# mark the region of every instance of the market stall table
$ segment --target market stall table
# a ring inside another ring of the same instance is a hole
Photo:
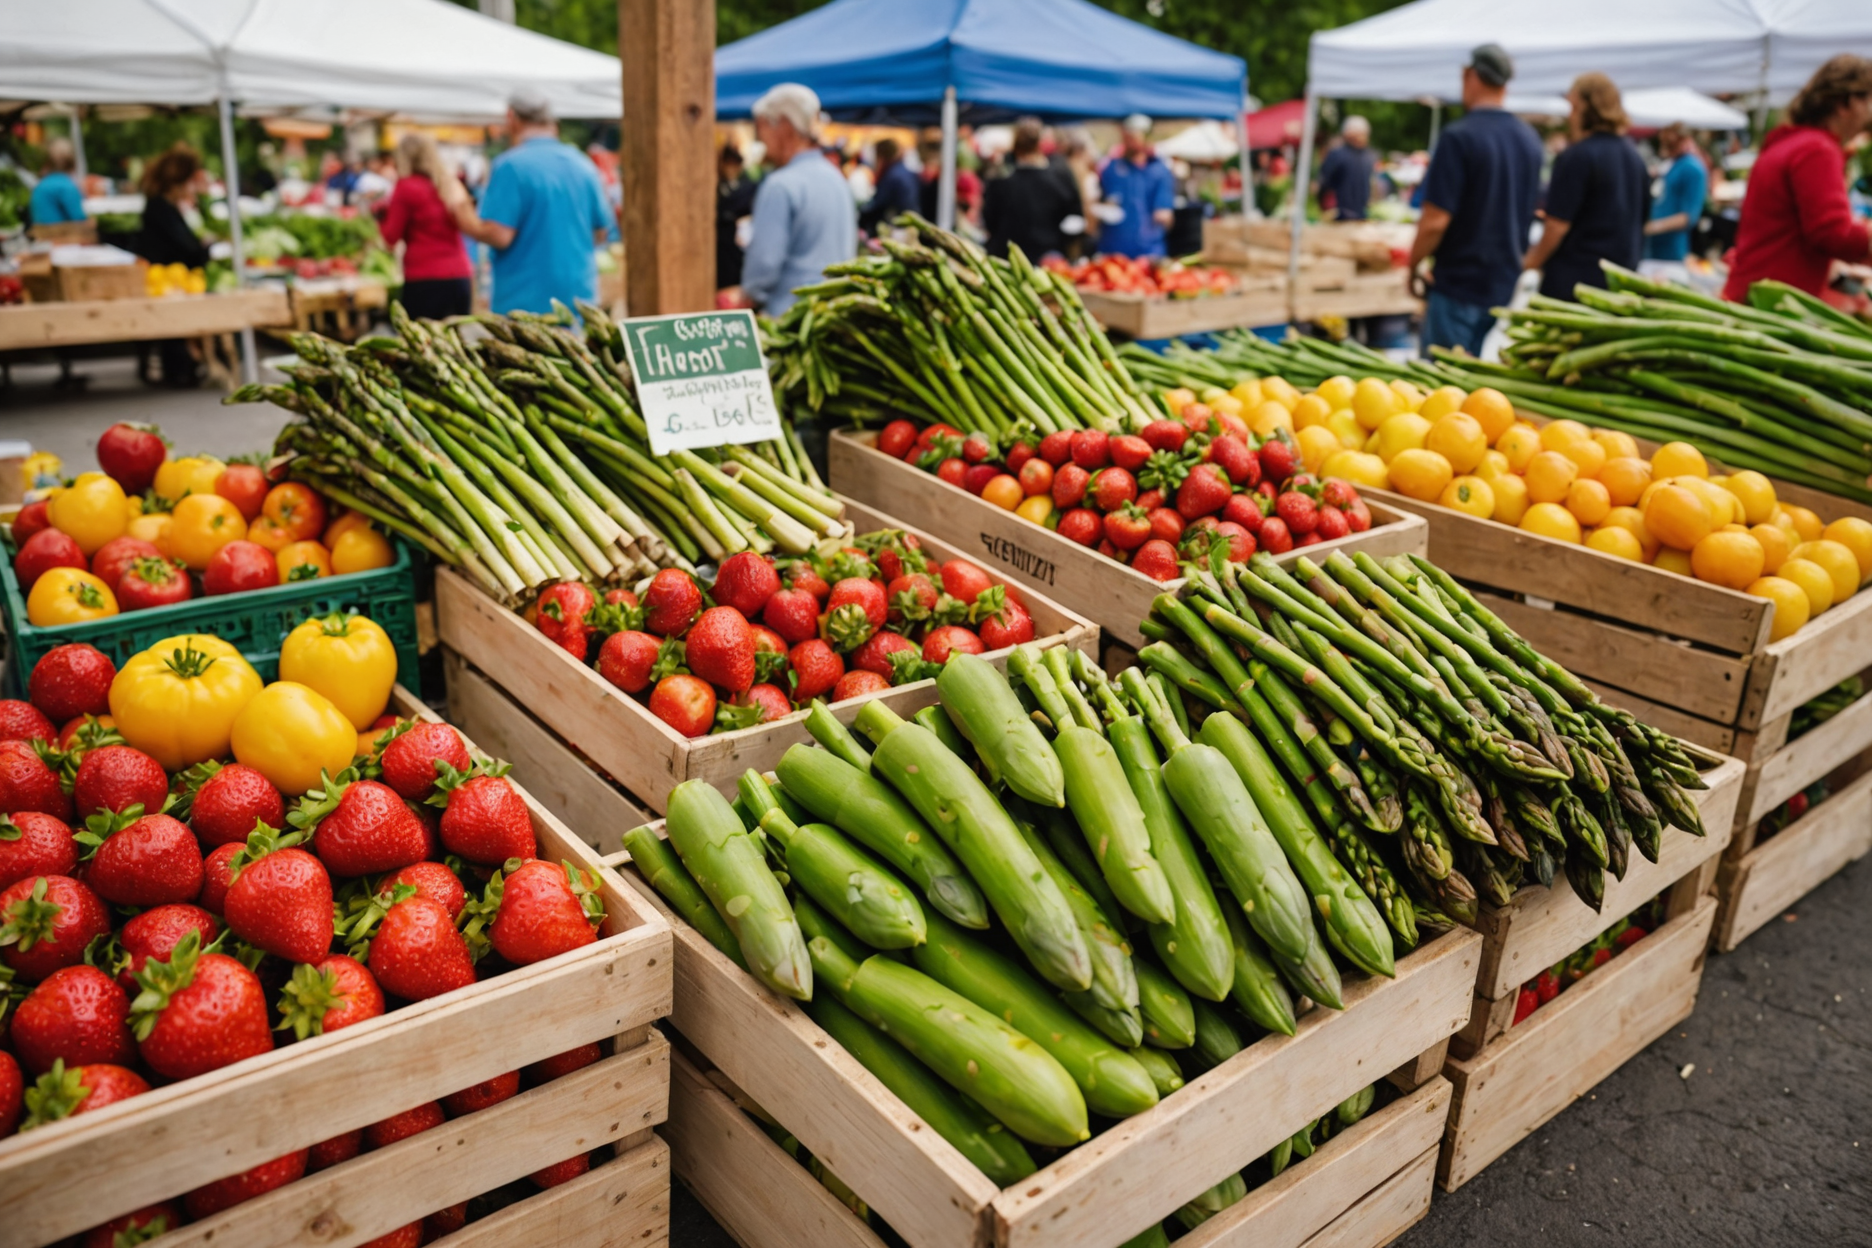
[[[221,294],[25,304],[0,308],[0,351],[55,348],[107,342],[209,337],[250,329],[291,325],[293,318],[286,290],[256,288]]]

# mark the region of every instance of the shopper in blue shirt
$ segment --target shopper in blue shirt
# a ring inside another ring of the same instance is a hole
[[[1536,207],[1543,150],[1533,129],[1501,107],[1514,66],[1505,50],[1489,43],[1476,48],[1463,72],[1461,97],[1467,116],[1441,133],[1425,180],[1422,211],[1410,256],[1409,271],[1413,289],[1420,280],[1429,285],[1422,336],[1425,356],[1433,346],[1462,347],[1477,356],[1495,319],[1492,308],[1510,302],[1519,276]],[[1434,270],[1426,275],[1422,265],[1434,255]]]
[[[1672,159],[1663,179],[1662,192],[1652,206],[1651,218],[1644,226],[1646,259],[1681,262],[1688,258],[1691,235],[1701,217],[1708,190],[1708,174],[1687,128],[1681,123],[1674,123],[1659,132],[1657,140],[1660,153]]]
[[[29,209],[31,220],[34,225],[84,221],[86,217],[81,191],[70,173],[75,169],[75,151],[69,140],[57,138],[47,143],[46,168],[31,195]]]
[[[909,167],[899,144],[893,138],[885,137],[878,140],[874,148],[877,173],[873,198],[861,214],[860,225],[868,232],[876,234],[896,220],[901,214],[918,211],[922,185],[916,172]]]
[[[1318,184],[1318,193],[1323,210],[1330,196],[1333,219],[1340,221],[1364,221],[1367,217],[1376,157],[1369,147],[1370,125],[1365,117],[1354,115],[1347,118],[1340,130],[1344,141],[1327,153],[1321,165]]]
[[[1165,256],[1165,232],[1174,217],[1174,179],[1167,165],[1153,155],[1148,139],[1153,121],[1140,113],[1124,120],[1121,153],[1107,162],[1099,176],[1105,203],[1119,209],[1123,218],[1102,224],[1097,248],[1103,253],[1134,257]]]
[[[852,259],[857,249],[857,215],[850,188],[839,168],[824,156],[816,142],[820,105],[816,94],[800,84],[777,85],[756,101],[752,109],[757,135],[766,148],[765,162],[772,171],[762,179],[754,204],[751,237],[743,265],[742,289],[752,304],[771,316],[780,316],[794,303],[794,289],[820,281],[827,266]]]
[[[594,249],[604,243],[614,222],[598,173],[587,156],[559,139],[549,100],[539,92],[524,88],[511,98],[507,117],[513,147],[495,160],[478,212],[464,195],[454,207],[460,231],[493,249],[491,307],[497,314],[518,311],[550,313],[555,299],[571,307],[576,300],[594,301],[598,287]]]

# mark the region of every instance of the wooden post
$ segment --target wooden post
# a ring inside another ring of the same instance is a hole
[[[716,27],[715,0],[618,0],[624,112],[621,147],[627,309],[633,316],[706,310],[714,306],[714,217],[715,185],[713,57]]]

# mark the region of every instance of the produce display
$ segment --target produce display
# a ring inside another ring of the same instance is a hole
[[[204,269],[192,268],[179,264],[158,265],[153,263],[145,268],[145,293],[153,299],[175,295],[199,295],[207,292],[209,287],[207,274]]]
[[[914,534],[887,530],[822,543],[802,556],[777,560],[746,550],[728,557],[706,587],[685,569],[661,569],[639,593],[620,587],[601,592],[578,580],[548,586],[526,613],[540,631],[625,693],[644,696],[649,711],[686,738],[733,730],[780,718],[819,698],[837,702],[933,676],[953,653],[978,654],[1034,640],[1034,623],[1015,590],[993,582],[980,567],[959,557],[944,564],[924,552]]]
[[[1133,294],[1151,298],[1190,299],[1234,293],[1238,285],[1237,277],[1228,270],[1159,257],[1130,257],[1104,255],[1073,262],[1054,256],[1045,257],[1042,266],[1068,279],[1078,290],[1106,293]]]
[[[220,1068],[595,942],[604,910],[589,872],[539,859],[527,806],[498,763],[473,758],[454,728],[385,715],[397,667],[394,645],[373,622],[358,616],[308,621],[285,640],[278,681],[267,686],[234,648],[206,634],[170,637],[116,670],[104,654],[84,644],[55,648],[31,672],[29,701],[0,701],[0,977],[10,984],[0,1050],[0,1137],[101,1108],[173,1081],[216,1078]],[[96,1241],[160,1217],[175,1227],[508,1097],[600,1058],[595,1044],[421,1105],[129,1216]],[[586,1168],[583,1156],[533,1176],[544,1187]]]
[[[364,275],[397,284],[401,278],[394,256],[383,245],[373,217],[361,211],[348,216],[291,212],[243,219],[244,254],[251,270],[264,273],[270,269],[289,277],[304,280],[334,276]]]

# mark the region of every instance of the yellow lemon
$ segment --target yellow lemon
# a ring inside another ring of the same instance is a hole
[[[1619,431],[1602,429],[1593,429],[1590,435],[1593,440],[1604,448],[1608,460],[1623,457],[1639,458],[1640,454],[1636,441],[1631,435]]]
[[[1710,534],[1697,543],[1691,552],[1692,574],[1698,579],[1741,591],[1761,577],[1765,558],[1763,549],[1753,536],[1745,532],[1718,531]]]
[[[1331,410],[1351,406],[1357,384],[1349,376],[1338,375],[1329,378],[1318,386],[1315,392],[1328,403]]]
[[[1771,523],[1762,523],[1751,527],[1750,531],[1764,549],[1764,575],[1774,575],[1787,557],[1792,547],[1792,543],[1787,532],[1780,527]]]
[[[1409,497],[1427,502],[1436,500],[1455,475],[1447,458],[1425,449],[1407,449],[1388,463],[1388,472],[1393,488]]]
[[[1302,461],[1307,471],[1317,474],[1327,458],[1343,448],[1336,434],[1322,424],[1318,424],[1299,429],[1296,435]]]
[[[1701,451],[1686,442],[1674,441],[1663,445],[1652,455],[1651,462],[1656,476],[1663,477],[1686,475],[1706,478],[1710,475],[1707,462]]]
[[[1493,490],[1488,483],[1476,476],[1461,476],[1453,479],[1440,494],[1437,501],[1441,505],[1480,518],[1488,518],[1493,514],[1495,503]]]
[[[1412,383],[1403,379],[1394,379],[1389,384],[1398,397],[1404,410],[1415,412],[1420,410],[1427,396]]]
[[[1263,438],[1276,427],[1295,428],[1294,419],[1287,407],[1278,402],[1269,400],[1262,403],[1246,415],[1246,420],[1250,428]]]
[[[1424,444],[1426,448],[1444,456],[1457,473],[1468,473],[1480,462],[1483,454],[1488,448],[1488,440],[1479,421],[1468,413],[1457,412],[1440,418],[1432,424]]]
[[[1231,393],[1223,391],[1216,391],[1213,396],[1205,396],[1204,400],[1217,412],[1238,417],[1242,417],[1247,409],[1240,399]]]
[[[1462,411],[1476,420],[1491,443],[1507,431],[1516,421],[1513,406],[1509,399],[1499,391],[1489,387],[1482,387],[1469,394],[1461,406]]]
[[[1564,505],[1583,526],[1593,526],[1602,523],[1611,510],[1611,503],[1605,486],[1598,481],[1582,478],[1574,481],[1568,489]]]
[[[1348,449],[1362,449],[1367,438],[1367,433],[1349,409],[1340,409],[1328,417],[1325,427],[1335,434],[1342,446]]]
[[[1403,408],[1396,393],[1383,381],[1376,378],[1366,378],[1358,382],[1350,405],[1363,428],[1374,431],[1386,419],[1396,414]]]
[[[1390,417],[1379,426],[1375,433],[1378,440],[1378,453],[1388,462],[1404,450],[1423,448],[1433,424],[1419,414],[1406,412]]]
[[[1296,431],[1323,424],[1333,409],[1327,400],[1318,393],[1304,395],[1295,406],[1291,414],[1293,426]]]
[[[1492,519],[1505,524],[1518,525],[1530,505],[1526,481],[1521,477],[1510,474],[1490,483],[1495,496],[1495,508]]]
[[[1719,528],[1740,518],[1740,504],[1734,495],[1704,478],[1692,475],[1681,475],[1673,479],[1674,484],[1688,489],[1702,497],[1710,508],[1714,524]]]
[[[1798,631],[1811,618],[1812,608],[1806,593],[1798,584],[1777,575],[1768,575],[1758,579],[1746,587],[1744,592],[1768,600],[1774,604],[1770,637],[1771,641],[1778,641]]]
[[[1773,513],[1777,502],[1773,486],[1766,476],[1754,470],[1744,470],[1724,478],[1719,484],[1740,501],[1745,523],[1751,526],[1766,522]]]
[[[1473,470],[1473,474],[1491,483],[1502,476],[1513,475],[1509,466],[1507,458],[1500,450],[1490,449],[1484,453],[1481,460]]]
[[[1431,392],[1425,399],[1418,412],[1428,420],[1433,421],[1452,412],[1460,410],[1468,396],[1466,392],[1458,387],[1446,385]]]
[[[1616,506],[1611,509],[1600,527],[1621,527],[1633,534],[1644,551],[1646,562],[1652,557],[1658,545],[1646,528],[1642,514],[1636,508],[1628,506]]]
[[[1317,474],[1323,478],[1338,477],[1356,486],[1385,489],[1390,487],[1387,468],[1384,462],[1375,455],[1360,451],[1340,449],[1326,458]]]
[[[1038,494],[1026,498],[1015,507],[1016,514],[1031,522],[1044,525],[1054,509],[1052,498],[1047,494]]]
[[[1257,406],[1264,400],[1260,380],[1253,378],[1244,378],[1231,388],[1230,392],[1247,410]]]
[[[1582,540],[1582,529],[1575,517],[1563,507],[1553,503],[1535,503],[1527,509],[1518,526],[1521,530],[1577,544]]]
[[[1605,485],[1614,506],[1630,506],[1639,502],[1644,490],[1652,481],[1652,470],[1649,462],[1634,456],[1617,456],[1607,460],[1596,475],[1596,479]]]
[[[1789,560],[1804,560],[1817,564],[1827,572],[1834,584],[1833,604],[1841,603],[1855,592],[1861,583],[1860,568],[1851,550],[1840,542],[1823,539],[1800,543],[1789,554]]]
[[[1718,527],[1708,502],[1700,495],[1682,485],[1666,483],[1652,491],[1643,508],[1644,522],[1650,533],[1665,546],[1687,552]]]
[[[1606,454],[1604,448],[1598,443],[1589,439],[1580,439],[1560,447],[1558,452],[1573,460],[1578,467],[1581,476],[1587,478],[1596,478],[1606,462]]]
[[[1652,560],[1653,566],[1684,576],[1693,576],[1689,552],[1662,545],[1656,552]]]
[[[1540,428],[1539,435],[1541,447],[1546,450],[1559,451],[1565,446],[1577,441],[1590,441],[1590,431],[1580,422],[1569,419],[1558,419],[1550,422]]]
[[[1818,515],[1809,509],[1795,504],[1779,504],[1780,510],[1786,513],[1801,541],[1805,542],[1818,540],[1823,536],[1824,527]]]
[[[1366,453],[1378,454],[1380,449],[1379,434],[1375,431],[1368,436],[1360,449]]]
[[[1279,403],[1290,410],[1295,406],[1301,396],[1299,391],[1283,378],[1277,377],[1262,378],[1261,384],[1263,399]]]
[[[1586,538],[1585,545],[1590,548],[1610,555],[1636,562],[1643,562],[1643,546],[1630,530],[1616,525],[1606,525],[1596,529]]]
[[[1495,447],[1506,456],[1511,472],[1524,473],[1530,461],[1541,449],[1538,432],[1530,426],[1516,425],[1503,434],[1496,442]]]
[[[1840,543],[1852,552],[1860,568],[1862,585],[1867,577],[1872,577],[1872,523],[1857,517],[1842,517],[1826,525],[1822,535],[1823,539]]]
[[[1830,574],[1818,564],[1805,559],[1790,557],[1782,563],[1775,575],[1799,585],[1805,592],[1810,604],[1810,615],[1816,616],[1827,610],[1834,603],[1834,581]]]
[[[1168,411],[1173,415],[1180,415],[1184,407],[1196,401],[1196,394],[1187,388],[1179,387],[1166,390],[1162,393],[1162,399]]]
[[[1568,457],[1556,451],[1547,450],[1536,453],[1529,462],[1523,475],[1527,480],[1531,499],[1536,503],[1558,503],[1566,497],[1568,490],[1578,475],[1578,466]]]

